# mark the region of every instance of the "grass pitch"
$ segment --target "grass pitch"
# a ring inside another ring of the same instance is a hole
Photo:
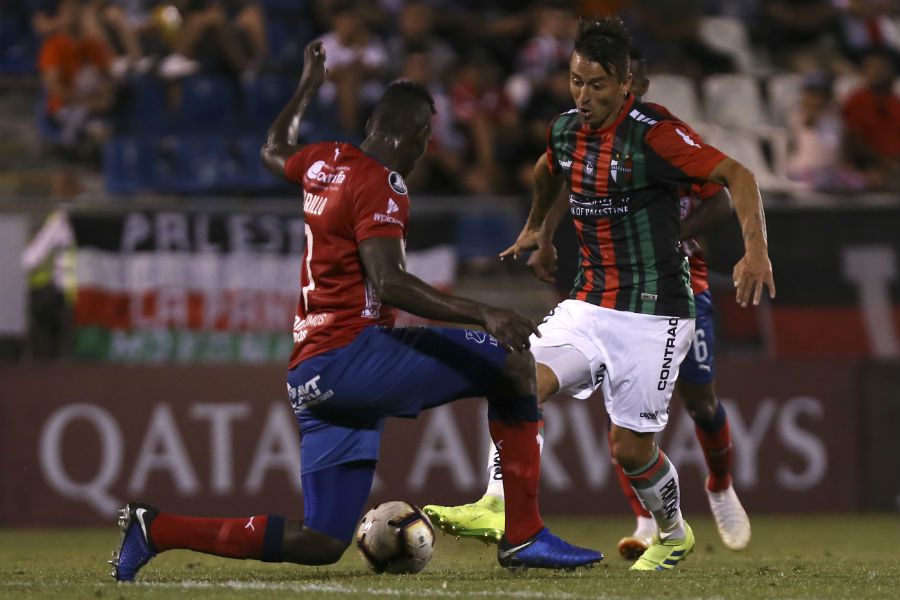
[[[691,520],[698,541],[694,554],[672,573],[631,573],[615,552],[615,541],[633,525],[629,518],[549,518],[548,523],[556,533],[573,542],[599,548],[607,554],[606,560],[594,569],[573,572],[530,571],[513,575],[497,566],[495,547],[438,534],[434,558],[423,573],[415,576],[370,575],[353,547],[336,566],[313,568],[227,560],[181,551],[169,552],[156,558],[142,571],[137,584],[117,584],[108,577],[107,559],[118,541],[118,530],[113,526],[103,530],[0,530],[0,598],[31,599],[175,599],[336,598],[367,598],[379,596],[402,598],[545,598],[736,599],[747,600],[777,598],[900,599],[900,519],[896,515],[754,517],[752,546],[743,553],[733,553],[722,547],[710,518],[694,516]]]

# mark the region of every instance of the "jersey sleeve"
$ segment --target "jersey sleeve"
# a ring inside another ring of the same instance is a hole
[[[691,192],[694,197],[701,201],[705,201],[724,189],[725,186],[712,182],[706,182],[702,183],[696,183],[691,186]]]
[[[285,177],[288,181],[299,184],[303,183],[303,177],[307,170],[309,165],[321,143],[309,144],[304,146],[297,152],[289,157],[285,163]]]
[[[678,185],[705,181],[716,166],[727,157],[717,149],[705,143],[699,135],[683,122],[677,121],[661,121],[648,132],[645,141],[647,146],[658,159],[649,162],[648,177]]]
[[[552,119],[547,130],[547,142],[546,155],[548,168],[551,174],[555,176],[561,174],[561,169],[557,160],[553,142],[553,136],[552,134],[553,128],[559,117],[557,116]]]
[[[388,173],[383,169],[373,169],[364,174],[364,178],[355,190],[352,219],[356,242],[375,237],[388,237],[405,238],[409,212],[409,199],[404,181],[398,173],[392,171]]]

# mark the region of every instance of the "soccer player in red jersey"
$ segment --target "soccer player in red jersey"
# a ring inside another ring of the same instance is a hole
[[[534,360],[527,347],[537,325],[514,312],[443,293],[406,272],[404,250],[410,201],[404,181],[425,151],[431,132],[433,101],[424,87],[408,82],[391,83],[374,109],[362,145],[332,142],[295,145],[302,114],[325,79],[325,54],[320,41],[306,47],[303,74],[295,95],[270,128],[261,159],[273,173],[302,186],[306,239],[301,280],[302,288],[293,330],[295,344],[287,376],[289,397],[300,427],[304,519],[287,520],[274,514],[237,518],[201,518],[169,514],[143,503],[130,503],[120,513],[121,542],[112,573],[118,581],[130,581],[157,552],[186,549],[227,557],[315,565],[335,563],[349,545],[371,489],[385,417],[415,418],[420,412],[461,398],[484,395],[488,401],[489,428],[504,468],[507,528],[497,550],[502,567],[572,568],[600,562],[601,553],[574,546],[551,534],[540,518],[537,501],[540,462]],[[393,328],[397,308],[429,319],[481,326],[485,331],[459,328]]]
[[[774,285],[768,252],[762,203],[755,177],[739,163],[704,143],[692,129],[666,111],[640,102],[630,93],[629,36],[621,21],[611,18],[582,23],[570,64],[570,87],[576,107],[551,121],[547,151],[535,166],[533,202],[529,219],[515,244],[500,255],[513,258],[551,243],[552,233],[546,226],[547,213],[565,185],[580,246],[579,272],[569,299],[560,303],[540,325],[541,338],[532,338],[532,351],[536,359],[539,402],[560,391],[582,399],[601,388],[611,423],[612,457],[620,464],[635,494],[654,520],[659,532],[631,568],[638,570],[672,569],[694,549],[694,535],[681,513],[677,470],[654,442],[654,433],[663,429],[668,421],[668,405],[679,369],[694,336],[696,306],[690,283],[689,264],[680,251],[679,207],[682,190],[697,183],[712,182],[729,187],[744,236],[745,254],[735,267],[734,278],[739,304],[758,303],[765,286],[774,297]],[[444,527],[459,534],[459,524],[445,507],[425,507]]]

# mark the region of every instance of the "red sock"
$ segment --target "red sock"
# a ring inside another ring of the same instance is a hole
[[[651,515],[643,506],[637,496],[624,470],[614,457],[611,430],[608,434],[608,442],[610,453],[611,462],[615,471],[620,487],[623,493],[628,501],[635,516],[640,517],[651,518]]]
[[[525,541],[544,527],[538,508],[538,491],[540,471],[540,452],[538,442],[538,422],[506,423],[499,420],[491,420],[488,425],[492,439],[499,449],[505,499],[506,525],[505,536],[508,542],[515,544]]]
[[[248,518],[201,518],[180,516],[160,512],[152,521],[150,529],[150,537],[157,550],[186,549],[230,558],[253,559],[262,559],[265,535],[267,527],[268,515],[259,515]]]
[[[729,423],[727,417],[722,427],[717,431],[713,433],[704,430],[699,427],[695,427],[696,434],[702,448],[709,472],[707,483],[708,490],[716,492],[727,489],[732,483],[731,471],[732,459],[732,448]]]

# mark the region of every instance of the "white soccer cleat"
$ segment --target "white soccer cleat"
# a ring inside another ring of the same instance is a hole
[[[706,489],[711,510],[721,538],[726,547],[732,550],[743,550],[748,546],[751,536],[751,528],[748,516],[737,496],[733,485],[720,492],[713,492]]]
[[[653,538],[657,533],[657,529],[655,521],[652,517],[637,517],[637,523],[635,531],[631,536],[627,536],[620,539],[617,547],[619,552],[622,557],[628,560],[637,560],[653,542]]]

